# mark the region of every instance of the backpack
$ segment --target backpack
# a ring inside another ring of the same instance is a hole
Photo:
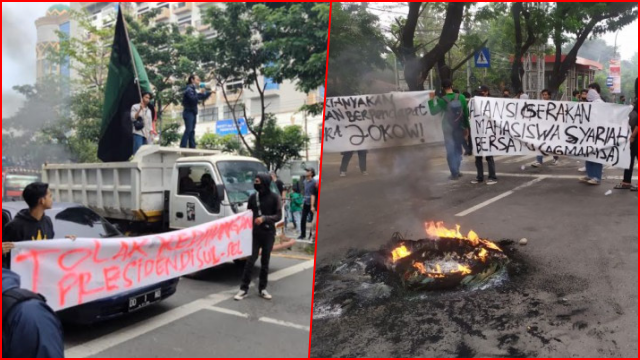
[[[445,112],[444,119],[451,125],[453,129],[458,129],[462,128],[463,108],[462,103],[459,99],[460,95],[455,93],[455,97],[450,101],[446,96],[441,98],[441,99],[445,101],[447,105],[447,108]]]
[[[2,294],[2,322],[3,328],[2,332],[3,344],[3,357],[6,357],[4,352],[10,350],[5,340],[6,336],[11,334],[11,330],[9,326],[8,318],[12,311],[21,303],[31,300],[38,300],[46,303],[45,297],[25,289],[15,288],[7,291]]]

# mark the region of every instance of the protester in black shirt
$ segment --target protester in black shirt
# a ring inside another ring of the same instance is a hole
[[[260,250],[262,250],[261,261],[261,267],[259,285],[259,294],[263,299],[271,300],[272,296],[266,291],[268,280],[269,266],[271,253],[275,242],[276,229],[276,225],[282,218],[281,197],[270,190],[271,178],[267,173],[260,173],[255,177],[254,187],[257,192],[249,197],[248,204],[248,209],[253,212],[254,225],[253,230],[253,250],[251,258],[246,263],[242,280],[241,289],[234,298],[236,300],[242,300],[248,295],[248,291],[254,266],[259,256]]]

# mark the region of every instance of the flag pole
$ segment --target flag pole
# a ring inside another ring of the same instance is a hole
[[[127,43],[134,71],[135,77],[135,81],[137,86],[140,99],[141,103],[142,101],[142,93],[140,85],[140,82],[135,61],[131,47],[132,45],[129,37],[126,20],[122,11],[122,3],[118,1],[118,10],[121,15],[122,15],[122,19],[124,24],[125,35],[127,40]]]

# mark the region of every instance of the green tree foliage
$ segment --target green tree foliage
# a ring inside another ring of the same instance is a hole
[[[300,154],[307,145],[310,139],[304,133],[303,129],[299,126],[289,126],[282,128],[277,125],[274,117],[271,114],[266,122],[263,138],[264,152],[262,159],[269,168],[276,171],[282,168],[288,161],[293,160],[300,159]]]
[[[210,25],[216,36],[211,39],[200,38],[197,42],[197,49],[192,54],[205,72],[215,77],[217,85],[221,88],[226,105],[230,108],[236,125],[243,111],[252,142],[247,136],[239,135],[241,142],[251,155],[263,159],[265,152],[263,136],[268,115],[267,108],[269,104],[265,97],[266,87],[265,77],[276,83],[286,80],[294,80],[299,90],[312,91],[324,83],[328,21],[328,3],[303,3],[284,6],[248,5],[244,3],[227,3],[224,8],[216,7],[209,7],[204,17],[206,23]],[[251,117],[247,116],[245,105],[234,99],[227,86],[228,82],[241,80],[244,89],[250,89],[258,94],[259,111]],[[315,112],[320,109],[316,105]]]

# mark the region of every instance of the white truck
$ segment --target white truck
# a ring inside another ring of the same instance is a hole
[[[262,162],[254,158],[222,154],[216,151],[167,148],[151,145],[142,147],[130,162],[114,163],[46,165],[43,169],[43,181],[48,183],[56,201],[83,204],[117,225],[124,231],[141,229],[153,225],[153,232],[163,232],[172,229],[183,229],[226,217],[246,210],[249,196],[255,192],[253,185],[257,173],[269,171]],[[276,186],[272,183],[272,191],[278,192]]]

